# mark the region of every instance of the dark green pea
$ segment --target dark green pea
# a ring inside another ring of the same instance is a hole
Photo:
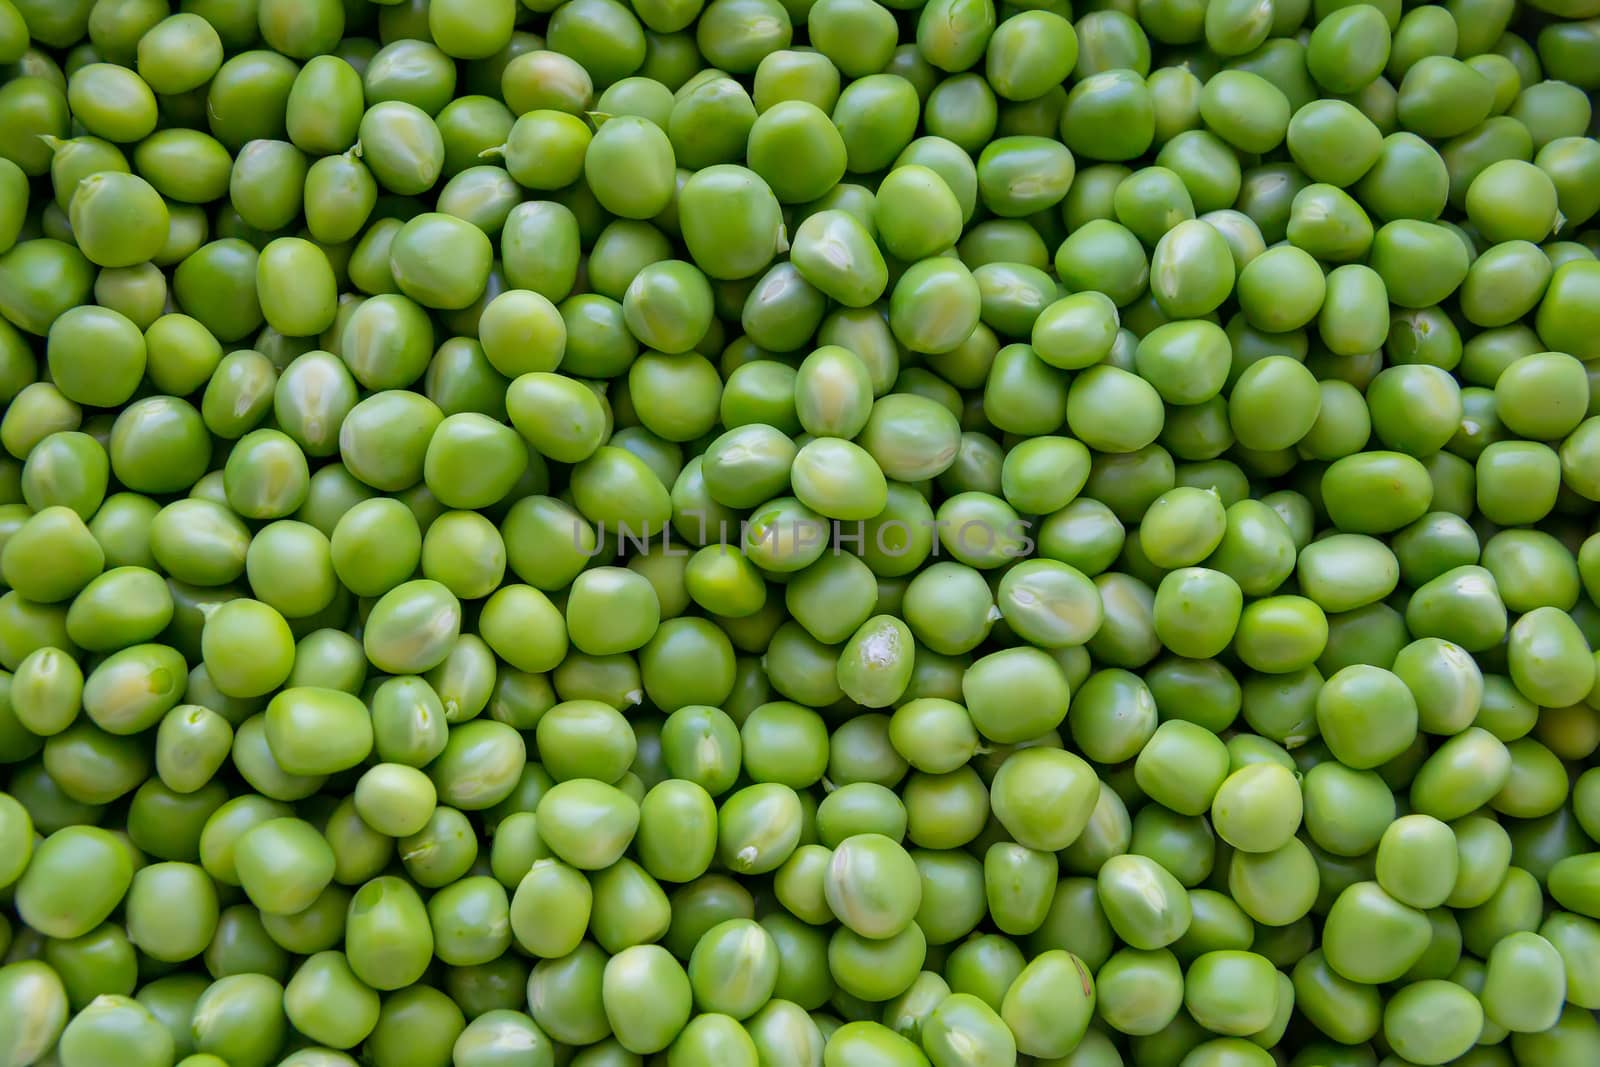
[[[1155,245],[1166,232],[1182,222],[1194,218],[1195,214],[1192,198],[1179,175],[1165,167],[1145,167],[1125,177],[1116,187],[1113,204],[1116,220],[1147,245]]]
[[[827,764],[826,730],[819,716],[797,705],[786,702],[774,702],[759,706],[751,711],[741,727],[741,749],[747,772],[753,780],[778,782],[796,788],[804,788],[820,780]]]
[[[1540,335],[1547,343],[1581,358],[1592,352],[1592,346],[1584,340],[1582,331],[1586,329],[1588,320],[1578,309],[1582,294],[1592,287],[1600,276],[1600,270],[1592,269],[1597,265],[1586,261],[1576,261],[1564,265],[1555,272],[1537,313],[1536,325]]]
[[[511,937],[507,916],[508,903],[504,888],[492,878],[479,876],[466,878],[442,889],[431,897],[428,903],[429,917],[434,930],[436,955],[443,961],[454,966],[473,966],[489,962],[501,956],[510,945]]]
[[[1323,737],[1342,764],[1360,769],[1375,767],[1399,754],[1415,737],[1417,726],[1416,702],[1402,681],[1388,670],[1359,664],[1345,668],[1330,677],[1317,697],[1317,721]],[[1370,718],[1379,704],[1384,708],[1381,728],[1375,728]]]
[[[65,84],[58,86],[39,76],[12,77],[0,91],[0,111],[7,119],[2,141],[3,155],[30,176],[44,175],[50,167],[52,151],[44,136],[67,137],[69,115]]]
[[[459,1007],[443,993],[430,986],[416,986],[396,993],[383,1002],[377,1024],[365,1046],[375,1060],[388,1062],[412,1056],[426,1063],[447,1059],[455,1042],[466,1026],[466,1021]]]
[[[507,406],[512,422],[539,453],[559,462],[578,462],[592,455],[602,440],[605,418],[600,402],[592,391],[573,379],[547,372],[529,372],[518,377],[507,392]]]
[[[218,911],[215,886],[201,868],[187,863],[160,863],[141,868],[134,876],[126,902],[129,937],[142,951],[153,958],[168,961],[180,961],[198,955],[211,940],[217,923]]]
[[[1054,280],[1038,268],[1022,263],[991,262],[977,266],[973,273],[979,287],[981,317],[986,324],[1003,335],[1019,337],[1028,335],[1044,308],[1058,297],[1058,288]]]
[[[1271,332],[1286,332],[1306,326],[1322,309],[1325,293],[1325,280],[1320,267],[1310,254],[1296,248],[1278,248],[1265,251],[1239,273],[1237,292],[1242,312],[1253,326]]]
[[[836,0],[818,0],[806,18],[814,46],[835,64],[846,77],[857,78],[879,72],[887,66],[894,51],[898,35],[891,12],[875,4],[840,3]]]
[[[488,152],[507,141],[513,128],[514,118],[509,109],[494,95],[470,95],[455,98],[436,114],[435,121],[445,145],[445,158],[442,175],[452,176],[474,165]],[[499,80],[497,75],[494,79],[496,93]]]
[[[149,761],[145,752],[121,738],[103,733],[91,724],[81,720],[49,738],[44,747],[43,766],[69,798],[88,804],[105,804],[133,790],[133,777],[149,775]]]
[[[588,263],[589,280],[594,290],[614,300],[622,300],[629,285],[641,270],[648,265],[673,258],[671,243],[664,232],[651,223],[621,219],[608,223],[595,239]]]
[[[635,754],[632,732],[617,711],[596,701],[575,700],[558,704],[550,709],[540,719],[538,729],[539,747],[544,766],[557,781],[582,777],[610,781],[617,780],[632,762]]]
[[[399,293],[389,262],[389,252],[394,237],[403,225],[400,219],[382,218],[373,222],[356,242],[347,268],[354,288],[360,292],[371,295]],[[327,164],[324,169],[332,172],[331,176],[351,177],[350,170],[341,164]],[[324,221],[336,227],[349,221],[347,214],[341,211],[336,219],[330,217]],[[336,321],[336,326],[341,329],[341,339],[343,323]],[[347,184],[346,191],[353,191],[353,186]]]
[[[1084,300],[1088,300],[1087,291],[1103,292],[1116,306],[1127,306],[1143,292],[1148,278],[1148,259],[1137,237],[1121,224],[1108,218],[1092,220],[1074,230],[1062,244],[1055,255],[1055,267],[1063,283],[1078,291]],[[1048,307],[1040,320],[1049,318]],[[1040,347],[1040,338],[1035,336],[1035,346]]]
[[[95,282],[94,293],[96,302],[109,311],[114,311],[129,319],[141,331],[146,330],[165,310],[168,288],[165,275],[152,262],[131,267],[100,270]],[[253,280],[254,270],[252,265],[248,274]],[[243,316],[250,317],[247,310]]]
[[[726,919],[735,917],[754,918],[754,900],[739,883],[724,875],[710,873],[674,891],[671,897],[672,921],[665,944],[678,960],[686,961],[703,933]],[[815,1002],[819,1004],[827,998],[825,994]]]
[[[459,810],[441,804],[433,808],[422,830],[394,842],[406,873],[417,885],[431,889],[440,889],[465,876],[477,859],[478,842],[467,816]]]
[[[645,346],[670,354],[689,352],[709,327],[712,316],[712,291],[704,276],[693,265],[677,260],[664,260],[644,267],[631,281],[622,300],[624,319],[630,330]],[[646,389],[637,389],[641,401],[649,394]],[[687,433],[684,438],[696,437],[700,433]]]
[[[895,841],[903,839],[907,822],[904,806],[888,788],[864,777],[875,769],[868,764],[858,768],[849,765],[849,761],[881,755],[884,764],[903,776],[907,765],[887,743],[886,717],[873,716],[864,720],[860,726],[846,732],[846,740],[832,744],[830,762],[848,782],[824,799],[818,810],[818,838],[830,846],[858,833],[879,833]],[[872,741],[861,740],[860,748],[870,744],[884,748],[884,753],[851,752],[856,739],[870,736]],[[894,772],[885,772],[878,777],[894,780]]]
[[[1593,935],[1593,920],[1563,912],[1557,912],[1550,915],[1539,929],[1539,934],[1555,947],[1565,964],[1568,998],[1574,1003],[1583,1003],[1591,999],[1593,977],[1587,958],[1583,954]]]
[[[287,99],[286,124],[289,139],[304,151],[321,155],[331,155],[344,151],[356,140],[363,108],[361,75],[343,59],[332,55],[312,58],[298,73]]]
[[[89,435],[75,432],[56,432],[42,439],[32,450],[22,468],[20,479],[21,496],[28,506],[38,511],[55,506],[67,507],[84,518],[91,517],[103,501],[110,467],[101,444]]]
[[[1407,1056],[1433,1058],[1464,1052],[1471,1046],[1470,1033],[1480,1030],[1484,1024],[1484,1012],[1477,999],[1457,984],[1439,980],[1428,980],[1409,985],[1400,991],[1385,1009],[1384,1022],[1385,1037],[1392,1046]]]
[[[222,883],[237,886],[239,882],[236,860],[236,843],[249,830],[269,820],[290,815],[292,811],[287,804],[254,795],[235,798],[225,803],[208,818],[200,838],[199,848],[202,864],[213,878]],[[228,916],[224,913],[219,930],[225,930],[229,925]]]
[[[286,132],[285,119],[288,99],[299,68],[292,59],[274,50],[261,49],[242,52],[224,62],[207,88],[207,117],[211,132],[231,150],[236,151],[247,141],[259,138],[281,138]]]
[[[793,352],[807,345],[827,309],[827,299],[806,280],[792,262],[780,262],[763,274],[747,297],[739,319],[748,339],[774,352]]]
[[[1248,952],[1222,950],[1204,954],[1191,963],[1185,978],[1184,1002],[1191,1015],[1213,1032],[1238,1034],[1255,1033],[1270,1024],[1275,1013],[1278,988],[1276,972],[1264,957]]]
[[[528,454],[525,444],[509,427],[484,415],[468,412],[447,416],[437,427],[429,442],[424,461],[424,478],[436,497],[447,506],[462,508],[485,508],[507,497],[528,466]]]

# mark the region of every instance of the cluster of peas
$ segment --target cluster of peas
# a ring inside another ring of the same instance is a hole
[[[1600,541],[1600,174],[1590,94],[1600,86],[1600,0],[1014,0],[0,0],[0,1067],[1007,1067],[1593,1067],[1600,1062]]]

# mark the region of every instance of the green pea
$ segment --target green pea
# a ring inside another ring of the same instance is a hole
[[[824,210],[808,216],[795,231],[791,260],[801,277],[820,291],[848,306],[863,307],[878,299],[886,289],[888,277],[883,257],[872,240],[870,232],[852,215],[840,210]]]
[[[1403,974],[1426,949],[1432,933],[1424,914],[1393,899],[1374,882],[1358,882],[1345,889],[1334,901],[1325,921],[1323,948],[1329,966],[1341,976],[1356,982],[1372,983],[1394,980],[1380,976]],[[1376,931],[1382,931],[1382,939],[1371,936]]]
[[[1508,641],[1508,656],[1511,676],[1519,691],[1543,706],[1562,707],[1572,702],[1565,697],[1583,687],[1585,694],[1592,683],[1593,661],[1586,642],[1569,617],[1555,608],[1541,607],[1527,613],[1512,626]]]
[[[647,1054],[667,1048],[689,1020],[692,1005],[690,981],[683,968],[665,949],[654,945],[640,945],[625,949],[605,964],[602,993],[606,1014],[620,1043],[631,1052]]]
[[[15,902],[20,919],[48,936],[63,938],[78,937],[97,926],[120,903],[131,882],[133,871],[127,850],[108,831],[76,825],[52,833],[36,847],[21,878],[16,882]]]
[[[125,1058],[136,1064],[172,1063],[174,1044],[172,1036],[141,1003],[120,994],[98,996],[71,1020],[62,1032],[57,1051],[64,1063],[91,1063],[107,1056]]]
[[[428,113],[413,103],[395,99],[378,101],[364,113],[358,127],[358,145],[364,160],[381,186],[397,195],[416,195],[432,187],[442,171],[444,159],[444,143],[438,128]]]
[[[1254,953],[1229,950],[1204,953],[1192,962],[1185,977],[1184,1002],[1191,1015],[1213,1032],[1243,1036],[1258,1032],[1270,1024],[1275,1013],[1279,986],[1276,972],[1265,958]]]
[[[791,788],[775,783],[764,783],[746,787],[730,795],[719,808],[718,857],[729,868],[744,873],[764,873],[780,866],[799,844],[802,813],[798,797]]]
[[[1400,990],[1386,1007],[1384,1015],[1384,1034],[1389,1043],[1400,1053],[1409,1057],[1433,1058],[1463,1053],[1472,1046],[1470,1034],[1481,1029],[1484,1019],[1483,1009],[1471,993],[1454,983],[1437,980],[1429,980],[1411,984]]]
[[[1029,1055],[1052,1056],[1069,1052],[1082,1037],[1094,1008],[1095,997],[1092,983],[1083,962],[1064,950],[1051,950],[1040,954],[1022,970],[1005,995],[999,1014],[1016,1039],[1017,1050]]]
[[[1447,56],[1429,55],[1419,59],[1406,70],[1399,86],[1399,115],[1401,124],[1423,136],[1441,139],[1463,133],[1488,117],[1493,103],[1493,87],[1484,76],[1460,61]],[[1457,103],[1459,110],[1444,111],[1439,104],[1446,96]]]

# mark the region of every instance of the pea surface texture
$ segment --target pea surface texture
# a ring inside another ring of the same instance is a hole
[[[0,0],[0,1067],[1600,1067],[1600,0]]]

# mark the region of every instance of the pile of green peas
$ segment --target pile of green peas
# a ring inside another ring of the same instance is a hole
[[[1600,1062],[1600,397],[1600,0],[0,0],[0,1067],[1593,1067]]]

